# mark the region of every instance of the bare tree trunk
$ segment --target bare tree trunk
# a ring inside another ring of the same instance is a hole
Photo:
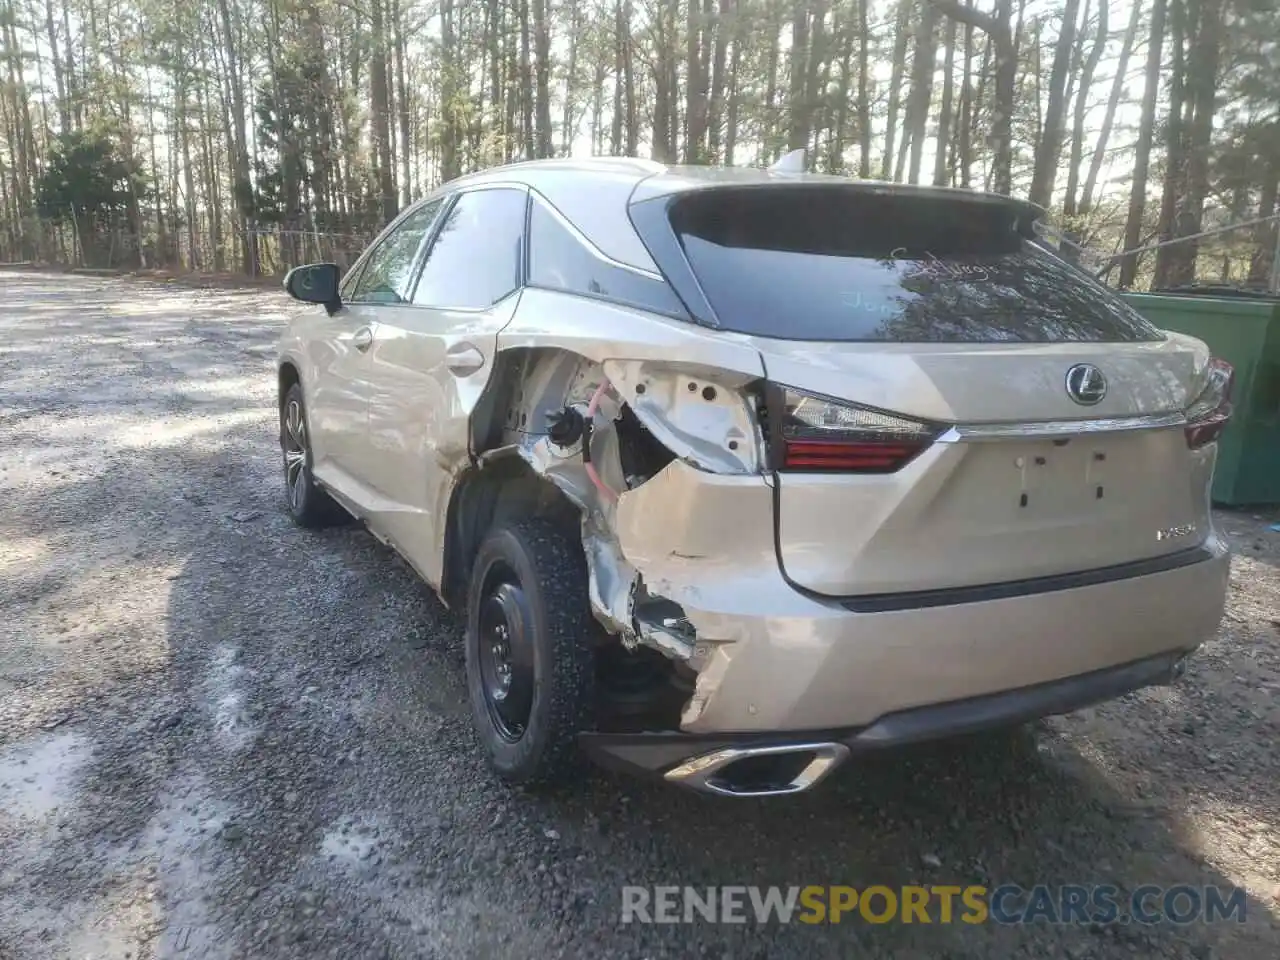
[[[704,27],[699,0],[687,0],[686,56],[686,104],[684,158],[686,163],[698,164],[703,160],[708,108],[707,99],[707,81],[701,68],[702,61],[701,46]]]
[[[808,0],[810,16],[810,31],[809,52],[806,63],[804,97],[805,125],[806,138],[802,146],[807,146],[818,130],[830,123],[825,114],[827,108],[825,91],[829,83],[830,55],[825,23],[830,0]],[[816,155],[816,143],[810,155]]]
[[[724,132],[726,65],[728,42],[734,16],[732,0],[718,0],[718,9],[714,27],[715,33],[712,63],[710,104],[708,126],[708,154],[711,162],[720,161],[720,150]]]
[[[504,160],[507,155],[505,151],[505,142],[510,133],[504,123],[504,115],[502,73],[501,15],[498,0],[485,0],[485,40],[488,74],[486,81],[489,87],[490,134],[497,139]]]
[[[955,157],[951,132],[954,100],[954,69],[956,34],[956,21],[949,18],[946,32],[944,66],[944,81],[942,97],[938,118],[937,147],[933,183],[938,186],[950,185],[954,178]]]
[[[441,46],[442,54],[441,101],[442,119],[441,142],[441,178],[447,182],[461,173],[458,155],[459,128],[457,118],[457,79],[458,75],[456,53],[455,10],[454,0],[441,0]]]
[[[280,190],[279,199],[283,208],[283,222],[279,225],[281,229],[289,229],[300,214],[301,171],[294,139],[295,133],[286,102],[277,56],[280,45],[281,35],[278,0],[268,0],[267,33],[264,44],[270,81],[270,96],[280,122],[280,128],[277,132],[277,149],[279,156]],[[281,255],[287,263],[298,263],[293,234],[282,234],[279,238]]]
[[[769,29],[768,36],[770,41],[766,45],[766,88],[764,102],[764,119],[762,124],[763,158],[766,162],[771,161],[775,152],[774,138],[776,137],[778,112],[777,102],[778,90],[779,53],[781,24],[780,20],[782,8],[780,4],[772,8],[776,12],[768,18]]]
[[[178,30],[175,34],[174,115],[174,127],[173,134],[179,147],[183,190],[183,204],[188,250],[187,267],[192,270],[200,269],[199,247],[197,232],[197,209],[191,147],[191,134],[188,122],[188,85],[190,74],[186,65],[187,61],[184,53],[182,32]]]
[[[919,184],[929,108],[932,98],[932,85],[936,64],[936,34],[937,12],[933,6],[926,6],[922,11],[915,39],[915,50],[912,66],[912,76],[904,127],[904,147],[910,142],[910,162],[906,181]]]
[[[387,57],[386,32],[383,13],[383,0],[370,0],[370,25],[372,37],[372,57],[370,65],[370,100],[374,156],[382,222],[386,223],[394,219],[398,206],[391,149],[390,96]]]
[[[654,70],[655,92],[652,143],[652,154],[654,159],[666,162],[675,162],[676,154],[673,132],[675,128],[675,99],[677,95],[677,85],[675,81],[676,9],[676,0],[663,0],[659,9]]]
[[[615,0],[614,13],[614,71],[613,104],[611,127],[611,154],[617,156],[622,152],[623,120],[623,96],[625,45],[628,34],[627,22],[624,20],[622,0]]]
[[[747,20],[742,7],[735,3],[732,48],[728,72],[728,90],[727,97],[724,163],[730,166],[734,165],[741,101],[739,74],[741,52],[746,35]]]
[[[859,51],[858,60],[858,89],[857,112],[859,132],[859,176],[863,179],[871,179],[871,152],[872,136],[870,110],[871,91],[869,77],[869,48],[870,34],[868,18],[868,10],[871,0],[857,0],[858,6]]]
[[[41,164],[41,157],[47,153],[47,138],[52,126],[49,120],[49,106],[47,97],[42,96],[37,99],[39,110],[39,143],[33,136],[32,147],[36,165],[32,175],[38,175]],[[31,37],[33,45],[39,50],[39,33],[35,25],[37,13],[35,0],[27,0],[30,19],[27,26],[27,30]],[[37,53],[33,58],[35,62],[37,88],[42,91],[48,90],[45,78],[45,58]]]
[[[80,85],[77,80],[76,71],[74,62],[72,36],[70,26],[69,0],[63,0],[61,7],[63,34],[65,39],[64,54],[64,74],[66,85],[66,91],[75,129],[79,130],[82,126],[82,112],[83,108],[79,94]]]
[[[206,47],[201,43],[201,81],[197,86],[197,103],[201,119],[201,150],[205,177],[204,182],[205,195],[210,221],[210,244],[213,257],[213,268],[216,273],[225,270],[223,242],[223,222],[222,199],[218,186],[217,163],[212,136],[213,120],[211,114],[212,109],[206,89],[206,79],[211,75]]]
[[[1043,132],[1035,152],[1033,177],[1029,197],[1031,202],[1047,208],[1051,203],[1063,142],[1066,107],[1065,87],[1075,43],[1076,21],[1079,15],[1079,0],[1066,0],[1062,23],[1055,48]]]
[[[538,144],[535,139],[533,112],[534,108],[533,72],[531,60],[530,17],[529,4],[530,0],[519,0],[518,7],[520,38],[519,71],[520,80],[521,132],[524,155],[526,159],[531,160],[537,157]]]
[[[317,94],[321,108],[316,113],[316,131],[309,148],[312,182],[312,205],[311,218],[313,225],[320,224],[327,230],[331,211],[335,202],[336,171],[333,159],[334,149],[333,106],[336,102],[333,79],[326,54],[324,33],[317,5],[309,4],[304,19],[304,31],[310,53],[315,59]]]
[[[1165,145],[1165,175],[1162,189],[1159,219],[1159,237],[1162,242],[1173,239],[1176,235],[1179,206],[1187,191],[1188,174],[1186,129],[1190,122],[1191,101],[1186,95],[1187,72],[1185,46],[1194,34],[1194,23],[1188,28],[1187,4],[1195,0],[1169,0],[1169,23],[1171,60],[1169,103],[1164,133]],[[1165,247],[1156,251],[1153,284],[1161,287],[1168,282],[1173,254],[1171,248]]]
[[[254,275],[257,269],[258,259],[256,237],[250,230],[254,207],[246,124],[246,110],[241,67],[236,55],[235,28],[228,0],[217,0],[229,86],[232,129],[228,142],[235,178],[233,193],[240,216],[238,225],[241,237],[242,271],[247,275]]]
[[[1273,221],[1257,225],[1254,230],[1255,249],[1249,266],[1248,281],[1252,284],[1262,284],[1270,280],[1276,283],[1280,278],[1270,278],[1276,246],[1280,241],[1280,222]],[[1277,201],[1280,190],[1280,160],[1272,157],[1262,179],[1258,217],[1272,217],[1277,211]]]
[[[806,102],[808,69],[810,22],[811,15],[807,0],[793,0],[793,12],[791,28],[790,71],[788,106],[790,117],[788,140],[788,150],[795,150],[806,146],[809,134],[809,113],[810,105]]]
[[[665,61],[666,77],[665,82],[668,93],[668,102],[669,108],[666,133],[667,155],[675,162],[679,156],[679,139],[682,128],[680,116],[679,49],[678,45],[679,33],[679,0],[668,0],[667,21],[669,54]]]
[[[144,83],[145,95],[145,124],[153,179],[157,186],[153,196],[156,234],[156,265],[167,266],[169,263],[169,244],[167,227],[165,217],[164,190],[159,188],[166,180],[159,167],[155,123],[156,104],[153,95],[153,88],[151,72],[146,70]],[[144,49],[149,49],[145,21],[140,21],[139,32],[139,39]]]
[[[68,83],[64,76],[64,66],[59,57],[57,34],[55,25],[52,0],[45,0],[45,26],[54,70],[59,120],[59,132],[64,135],[71,131],[71,113],[68,92]],[[70,45],[69,34],[66,41]]]
[[[603,112],[604,100],[604,87],[607,76],[605,60],[601,58],[596,61],[592,97],[592,117],[591,122],[593,155],[604,154]],[[612,145],[611,154],[618,155],[621,132],[621,116],[615,111],[612,127]],[[615,108],[620,99],[618,95],[620,88],[615,79]]]
[[[992,169],[992,188],[996,193],[1009,194],[1012,189],[1012,117],[1017,75],[1017,51],[1010,25],[1012,17],[1011,0],[997,0],[995,15],[988,15],[961,5],[959,0],[927,0],[943,13],[965,23],[969,23],[987,33],[993,50],[995,65],[995,92],[991,109],[989,142],[993,152]]]
[[[840,59],[840,78],[836,93],[832,138],[828,154],[828,171],[834,174],[842,174],[845,169],[844,153],[848,138],[848,126],[854,40],[854,24],[850,22],[853,11],[849,2],[837,7],[837,18],[834,23],[832,40],[839,45]]]
[[[396,107],[400,146],[400,207],[407,207],[413,199],[410,127],[410,106],[408,89],[406,60],[407,52],[402,26],[402,13],[399,0],[392,0],[391,9],[395,63]]]
[[[1187,64],[1186,93],[1190,117],[1183,130],[1183,160],[1185,175],[1176,199],[1176,214],[1172,231],[1172,237],[1189,237],[1202,230],[1204,206],[1208,194],[1213,125],[1221,49],[1222,0],[1191,0],[1188,7],[1194,32]],[[1195,281],[1199,242],[1192,240],[1159,250],[1157,258],[1157,282],[1162,285],[1186,284]]]
[[[1069,217],[1087,211],[1089,205],[1088,194],[1091,190],[1091,185],[1085,193],[1081,205],[1077,208],[1079,169],[1083,161],[1086,134],[1085,123],[1089,94],[1092,89],[1095,72],[1109,36],[1108,17],[1110,0],[1100,0],[1098,15],[1098,24],[1096,37],[1084,64],[1074,109],[1074,116],[1064,214]],[[1141,5],[1135,1],[1135,8]]]
[[[561,129],[561,154],[567,156],[571,151],[575,128],[578,60],[579,50],[578,38],[581,30],[579,5],[575,0],[568,1],[569,26],[569,46]]]
[[[10,113],[9,152],[14,161],[11,173],[17,220],[22,221],[33,214],[33,182],[35,178],[35,147],[30,112],[30,93],[24,80],[20,46],[17,39],[15,26],[16,14],[12,0],[8,0],[3,7],[5,51],[9,78],[7,91],[10,101]],[[24,258],[33,258],[37,254],[33,236],[24,223],[20,223],[19,234]]]
[[[1124,250],[1132,250],[1140,245],[1146,201],[1146,191],[1151,149],[1154,135],[1156,110],[1160,83],[1163,39],[1167,0],[1153,0],[1146,68],[1146,80],[1142,104],[1139,136],[1136,148],[1124,240]],[[1122,260],[1119,285],[1122,289],[1130,289],[1137,277],[1138,254],[1130,254]]]
[[[634,63],[634,51],[628,28],[623,41],[624,58],[623,63],[623,80],[626,120],[625,124],[626,152],[628,156],[636,156],[638,151],[639,128],[637,99],[635,86]],[[633,15],[632,0],[623,0],[624,23],[629,27]]]
[[[962,78],[962,92],[959,128],[957,165],[959,166],[961,186],[967,188],[971,187],[972,149],[972,131],[974,107],[973,68],[973,23],[964,22],[964,62]],[[966,0],[966,6],[971,8],[973,0]]]
[[[914,5],[913,0],[900,0],[898,9],[886,121],[885,146],[880,176],[882,180],[890,180],[893,167],[896,127],[901,101],[901,92],[902,80],[905,70],[906,55],[910,34],[907,28],[911,11]]]
[[[1119,102],[1123,92],[1128,65],[1143,10],[1141,0],[1134,0],[1131,18],[1123,40],[1116,73],[1111,88],[1103,120],[1080,198],[1079,212],[1082,216],[1091,209],[1094,190],[1101,170]],[[1104,10],[1108,0],[1103,0]]]
[[[534,68],[536,91],[536,156],[545,158],[553,155],[550,107],[549,77],[550,73],[550,32],[546,8],[548,0],[532,0],[533,10],[534,46],[535,59]]]

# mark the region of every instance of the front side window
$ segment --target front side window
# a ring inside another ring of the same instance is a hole
[[[527,203],[527,191],[508,188],[496,188],[464,192],[447,212],[428,253],[412,300],[417,305],[449,309],[485,309],[512,293],[519,286]]]
[[[368,257],[349,297],[350,302],[402,304],[409,301],[416,256],[443,203],[443,199],[436,199],[424,205],[406,217],[381,241]]]

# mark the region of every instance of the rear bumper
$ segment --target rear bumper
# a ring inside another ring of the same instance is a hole
[[[634,773],[656,774],[671,771],[692,759],[727,751],[747,753],[804,744],[842,745],[847,756],[1002,727],[1037,718],[1065,713],[1114,698],[1144,687],[1171,683],[1181,675],[1186,651],[1172,651],[1144,659],[1062,679],[992,694],[887,713],[866,727],[780,732],[713,734],[663,733],[615,734],[586,733],[581,735],[582,748],[601,765]]]
[[[927,596],[876,596],[842,600],[805,594],[789,584],[778,564],[772,523],[771,488],[760,478],[704,473],[677,461],[619,501],[617,529],[622,550],[643,576],[649,592],[679,604],[697,635],[689,664],[697,680],[680,718],[680,732],[694,735],[777,734],[874,729],[883,719],[921,709],[1035,688],[1145,661],[1175,660],[1215,634],[1223,612],[1229,573],[1228,547],[1215,532],[1188,554],[1079,574],[1026,580],[993,588],[962,588]]]

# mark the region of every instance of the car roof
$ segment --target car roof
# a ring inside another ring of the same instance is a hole
[[[536,188],[555,182],[567,174],[575,176],[583,187],[592,181],[622,179],[637,186],[644,182],[648,196],[716,186],[812,183],[819,184],[840,184],[854,190],[956,200],[967,198],[979,202],[993,202],[1040,209],[1026,202],[1002,195],[954,187],[908,184],[819,173],[791,173],[756,167],[728,167],[667,164],[648,159],[625,157],[591,157],[546,159],[516,162],[490,168],[460,177],[443,186],[449,188],[487,183],[518,182]]]
[[[630,223],[628,204],[684,192],[721,187],[768,187],[774,185],[828,185],[877,195],[932,198],[947,202],[1008,205],[1030,220],[1039,219],[1044,210],[1027,202],[1000,195],[959,188],[911,185],[814,173],[785,173],[757,167],[728,167],[673,165],[640,158],[620,157],[538,159],[504,165],[469,174],[442,185],[440,192],[480,186],[524,185],[538,192],[582,233],[602,254],[620,263],[656,272],[653,259]]]

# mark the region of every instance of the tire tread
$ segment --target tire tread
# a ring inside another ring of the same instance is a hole
[[[528,785],[550,785],[568,780],[583,769],[583,759],[577,744],[577,733],[590,727],[594,689],[594,657],[589,640],[593,631],[599,629],[591,615],[587,590],[587,568],[580,544],[566,533],[563,526],[541,517],[514,520],[491,530],[478,552],[469,596],[467,653],[469,675],[475,670],[472,633],[483,565],[495,550],[510,563],[509,547],[504,537],[512,537],[538,577],[535,584],[521,584],[528,593],[535,611],[545,625],[551,649],[549,675],[550,704],[538,735],[542,743],[539,753],[515,770],[503,767],[485,743],[490,762],[504,779]],[[474,701],[473,709],[478,727],[488,723],[487,716]],[[493,735],[481,728],[481,739]]]

